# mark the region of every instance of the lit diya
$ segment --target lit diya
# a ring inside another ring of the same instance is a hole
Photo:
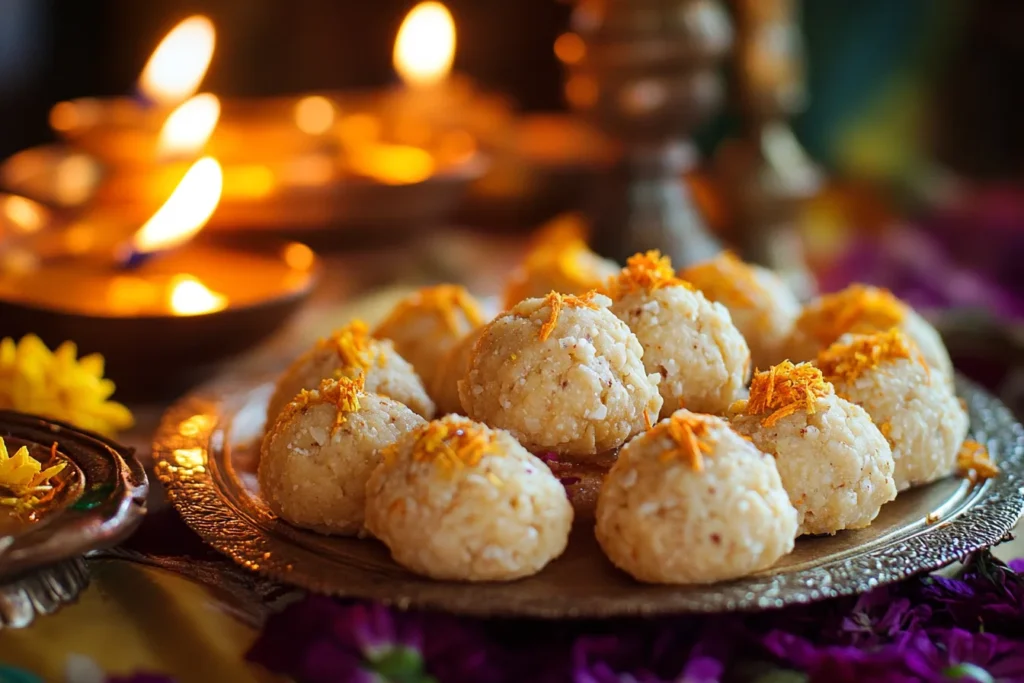
[[[0,607],[0,628],[25,626],[39,613],[54,611],[60,604],[73,599],[89,580],[79,557],[92,550],[113,545],[125,539],[137,526],[144,515],[148,484],[145,473],[131,450],[99,436],[62,423],[8,411],[0,411]]]
[[[396,66],[405,86],[391,93],[343,94],[313,93],[297,97],[222,100],[209,92],[197,94],[217,42],[214,26],[206,17],[193,16],[178,24],[157,47],[139,78],[136,97],[82,99],[59,103],[51,110],[50,125],[68,145],[30,148],[7,160],[0,169],[0,181],[6,189],[57,206],[109,208],[128,221],[142,222],[176,185],[188,167],[202,152],[218,159],[223,169],[222,199],[211,228],[320,228],[341,225],[402,227],[433,222],[452,213],[469,184],[483,174],[487,162],[477,150],[477,137],[466,129],[479,129],[504,108],[485,105],[464,80],[449,77],[455,38],[450,16],[439,3],[424,3],[426,12],[413,10],[396,44]],[[437,33],[437,18],[449,20],[448,30]]]
[[[315,280],[316,260],[312,250],[299,243],[276,243],[261,249],[231,247],[194,238],[216,209],[224,179],[219,163],[208,156],[194,162],[164,204],[137,231],[122,238],[125,226],[88,217],[59,229],[40,227],[31,248],[11,247],[0,261],[0,312],[5,322],[5,334],[17,336],[35,332],[51,347],[71,338],[85,353],[100,352],[107,358],[108,374],[122,390],[136,395],[175,392],[191,383],[206,365],[255,345],[281,325],[309,293]],[[25,208],[38,206],[14,200],[21,220],[32,222]],[[0,216],[0,223],[12,206],[7,198]]]
[[[214,26],[207,17],[193,16],[182,21],[164,37],[152,54],[138,79],[136,97],[100,98],[86,98],[58,103],[50,112],[50,125],[56,133],[80,150],[105,161],[141,160],[153,156],[156,137],[170,112],[195,94],[204,78],[213,55],[216,39]]]

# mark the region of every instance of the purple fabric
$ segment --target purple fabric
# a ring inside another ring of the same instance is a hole
[[[363,681],[402,683],[517,682],[558,683],[717,683],[721,681],[932,683],[959,681],[982,683],[1024,683],[1024,576],[1024,561],[1008,567],[984,552],[971,557],[958,578],[922,577],[859,596],[747,616],[568,622],[458,619],[438,614],[393,611],[381,607],[309,596],[273,616],[249,654],[251,660],[300,682]]]

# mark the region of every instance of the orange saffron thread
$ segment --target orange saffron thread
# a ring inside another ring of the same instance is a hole
[[[819,353],[816,364],[830,382],[855,380],[865,372],[875,368],[887,361],[910,358],[916,354],[916,348],[906,335],[897,328],[893,328],[888,331],[858,337],[847,343],[835,343]]]
[[[765,371],[756,372],[751,382],[750,396],[745,407],[747,415],[768,415],[761,420],[762,426],[772,426],[781,419],[802,410],[814,415],[816,399],[833,393],[833,386],[825,380],[820,370],[812,365],[805,363],[795,365],[787,360]]]
[[[822,296],[817,303],[805,308],[796,322],[796,329],[815,339],[823,346],[830,344],[846,333],[868,333],[888,330],[901,324],[907,315],[907,307],[887,290],[857,284],[849,287],[839,292]]]
[[[385,321],[380,324],[375,332],[376,336],[388,337],[387,331],[404,324],[404,320],[410,313],[419,309],[425,310],[440,317],[448,330],[454,334],[461,334],[464,328],[459,318],[460,314],[471,329],[483,324],[483,315],[477,302],[464,287],[457,285],[445,284],[436,286],[423,288],[399,303]]]
[[[332,429],[332,434],[345,423],[347,414],[360,409],[359,394],[364,391],[365,381],[365,375],[361,374],[354,379],[342,376],[335,379],[323,379],[316,390],[302,390],[287,406],[278,421],[285,419],[308,406],[322,404],[333,404],[337,409],[335,423]]]
[[[663,452],[659,457],[659,461],[664,463],[677,460],[689,465],[693,471],[703,471],[703,455],[712,452],[712,447],[705,439],[708,435],[708,424],[701,416],[690,413],[674,413],[669,419],[660,423],[652,430],[652,434],[668,436],[674,442],[674,448]]]
[[[663,255],[657,250],[652,250],[645,253],[638,253],[628,259],[626,267],[617,275],[611,277],[601,291],[616,301],[629,293],[641,291],[649,293],[661,288],[671,286],[681,286],[693,291],[693,285],[677,276],[668,257]]]
[[[993,461],[984,445],[976,441],[968,439],[962,445],[957,458],[957,475],[968,480],[973,484],[998,476],[1000,471]]]
[[[386,360],[375,346],[365,322],[357,319],[318,342],[318,348],[330,348],[336,352],[343,366],[359,368],[365,370],[369,368],[374,361],[374,356],[377,356],[376,360],[379,365],[383,366]]]
[[[413,460],[421,462],[432,462],[450,473],[458,469],[477,466],[485,455],[490,454],[500,455],[500,451],[493,448],[495,441],[494,434],[482,426],[468,419],[452,417],[431,422],[420,429],[412,450]]]
[[[596,292],[592,291],[580,296],[568,295],[552,292],[548,294],[545,300],[550,309],[549,319],[542,325],[539,338],[542,342],[547,340],[556,327],[559,315],[563,307],[576,308],[586,308],[598,311],[599,306],[592,300]]]
[[[643,417],[645,425],[645,429],[649,431],[652,429],[653,425],[651,420],[650,413],[648,409],[644,409],[643,413]]]

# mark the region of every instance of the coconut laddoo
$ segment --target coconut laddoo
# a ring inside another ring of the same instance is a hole
[[[523,299],[542,297],[552,291],[564,294],[581,295],[598,287],[610,276],[619,270],[619,265],[595,255],[586,244],[583,217],[577,214],[569,214],[555,219],[539,232],[531,245],[523,262],[511,275],[506,285],[503,298],[505,310],[511,308]]]
[[[611,312],[624,321],[636,336],[643,350],[643,362],[647,372],[661,376],[658,387],[663,400],[661,415],[666,417],[681,407],[703,413],[722,413],[741,395],[750,371],[750,353],[744,338],[732,323],[729,312],[720,304],[710,302],[687,282],[676,277],[668,258],[655,251],[632,256],[623,270],[606,284],[605,291],[612,298]]]
[[[318,387],[323,379],[342,377],[353,379],[361,375],[365,375],[365,391],[386,396],[406,405],[414,412],[428,419],[434,415],[434,406],[412,366],[396,352],[390,340],[376,340],[370,337],[367,326],[361,320],[355,320],[326,338],[319,341],[308,351],[293,362],[278,381],[268,406],[267,429],[272,426],[278,414],[303,389],[309,390]]]
[[[464,413],[458,390],[458,382],[466,377],[469,371],[471,357],[474,346],[479,339],[483,330],[482,326],[477,328],[467,335],[442,359],[434,376],[433,384],[429,388],[429,392],[437,407],[438,414]]]
[[[845,334],[862,334],[887,331],[895,327],[900,329],[915,343],[929,365],[945,374],[950,383],[954,377],[952,363],[939,334],[926,320],[887,290],[860,284],[855,284],[835,293],[822,295],[805,306],[796,321],[787,349],[789,359],[796,361],[813,361],[819,352],[832,344]]]
[[[317,390],[303,390],[284,410],[262,442],[258,476],[261,493],[274,513],[294,525],[324,533],[355,535],[363,529],[366,482],[380,461],[380,451],[425,421],[402,404],[390,399],[363,391],[363,376],[355,379],[324,380]]]
[[[898,491],[946,477],[956,470],[958,453],[967,433],[968,417],[949,384],[935,375],[913,343],[903,332],[895,328],[889,331],[866,335],[847,335],[819,354],[816,363],[839,396],[865,409],[890,445],[895,466],[894,479]]]
[[[422,288],[399,302],[387,317],[373,332],[374,338],[391,340],[397,353],[410,363],[426,387],[432,386],[442,359],[468,334],[485,322],[479,303],[461,286],[448,284]]]
[[[624,443],[659,413],[662,403],[657,387],[658,377],[645,373],[642,347],[626,325],[608,310],[609,300],[604,296],[592,294],[579,297],[551,292],[546,298],[524,300],[485,326],[471,354],[469,373],[458,383],[461,403],[470,418],[511,432],[525,448],[535,453],[550,451],[580,460],[595,459]]]
[[[414,430],[389,450],[367,484],[366,528],[388,546],[395,561],[413,572],[441,580],[504,581],[534,574],[565,550],[574,514],[562,487],[541,460],[528,453],[510,434],[457,416],[446,416]]]
[[[833,534],[840,530],[867,527],[877,515],[882,505],[896,497],[891,447],[864,409],[839,397],[818,368],[806,363],[796,365],[786,361],[768,370],[756,373],[751,383],[749,399],[740,401],[730,409],[732,426],[739,432],[749,437],[761,451],[773,455],[783,484],[797,512],[800,534]]]
[[[736,578],[768,568],[793,549],[798,517],[782,484],[774,460],[734,431],[724,419],[679,410],[623,447],[602,488],[598,502],[596,534],[601,547],[614,564],[641,581],[656,583],[701,584]]]
[[[743,262],[730,252],[724,252],[715,258],[692,266],[682,271],[680,277],[695,286],[707,299],[721,304],[728,309],[732,322],[747,341],[754,367],[766,368],[785,359],[785,346],[801,309],[800,304],[793,292],[777,274],[766,268]]]

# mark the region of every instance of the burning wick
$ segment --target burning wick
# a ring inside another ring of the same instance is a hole
[[[196,235],[210,219],[219,202],[223,185],[223,173],[220,165],[213,157],[204,157],[194,163],[167,200],[134,236],[130,244],[124,245],[115,256],[121,268],[130,269],[138,267],[156,253],[180,246]]]

